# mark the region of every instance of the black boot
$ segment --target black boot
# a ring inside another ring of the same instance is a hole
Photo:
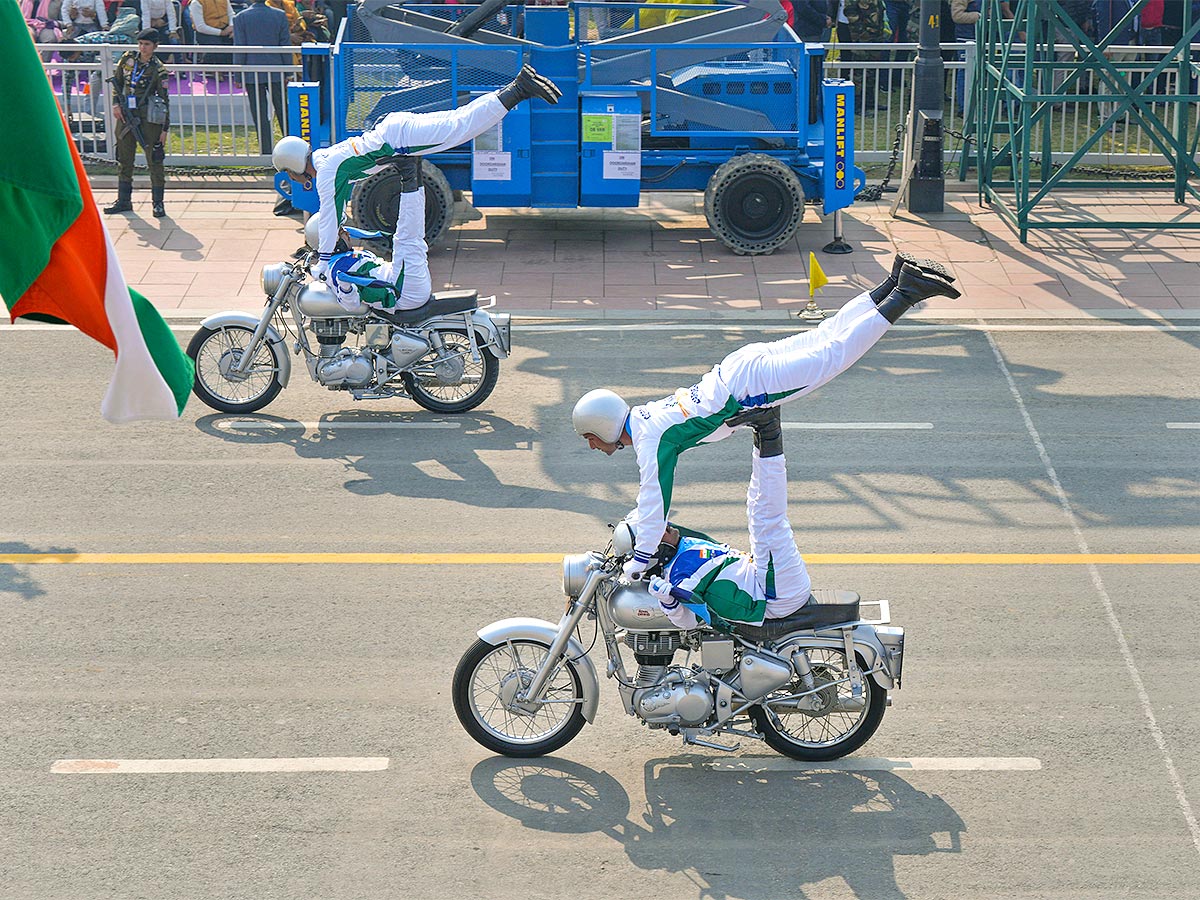
[[[401,193],[412,193],[423,186],[422,159],[418,156],[404,156],[396,159],[392,164],[401,181]]]
[[[164,198],[165,186],[152,186],[152,213],[155,218],[162,218],[166,216],[164,204]]]
[[[561,91],[553,82],[537,73],[532,66],[526,64],[522,68],[517,77],[508,85],[498,91],[498,97],[507,110],[511,110],[520,102],[533,98],[539,98],[552,105],[556,104],[561,96]]]
[[[780,410],[778,406],[766,408],[753,408],[740,413],[725,422],[731,427],[746,425],[752,428],[754,433],[754,445],[759,451],[760,459],[783,455],[783,445]]]
[[[945,266],[933,259],[917,257],[907,252],[900,252],[895,255],[892,269],[888,277],[869,292],[871,298],[877,305],[895,289],[903,266],[906,264],[914,266],[927,273],[936,276],[951,284],[956,280]]]
[[[961,293],[944,280],[915,266],[904,264],[901,270],[896,288],[883,300],[877,304],[878,311],[891,323],[895,323],[903,313],[918,303],[933,297],[941,296],[957,299]]]
[[[114,203],[103,210],[105,214],[114,214],[132,211],[133,207],[131,202],[132,190],[133,187],[132,182],[119,181],[118,186],[118,196]]]

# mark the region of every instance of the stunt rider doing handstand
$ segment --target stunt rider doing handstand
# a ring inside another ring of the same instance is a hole
[[[769,413],[769,409],[811,393],[858,361],[902,314],[918,303],[935,296],[957,298],[961,294],[949,283],[953,280],[939,263],[902,254],[896,257],[891,275],[873,289],[857,296],[818,328],[769,343],[752,343],[728,355],[696,384],[676,391],[672,396],[633,408],[612,391],[601,389],[588,392],[576,404],[572,413],[575,430],[588,441],[589,446],[608,455],[632,444],[640,471],[640,484],[633,526],[637,538],[633,554],[623,569],[626,577],[635,577],[653,566],[660,536],[664,533],[679,453],[703,443],[711,443],[729,436],[736,425],[750,424]]]
[[[430,298],[432,283],[427,260],[429,250],[424,240],[425,198],[419,157],[453,148],[487,131],[503,119],[507,112],[526,99],[538,98],[555,105],[562,93],[553,83],[526,64],[512,83],[454,110],[429,113],[396,112],[383,117],[369,132],[315,152],[300,137],[286,136],[276,145],[272,158],[274,166],[310,188],[315,178],[320,203],[318,259],[311,270],[314,277],[332,281],[342,299],[389,305],[393,291],[377,287],[364,288],[360,294],[355,285],[337,280],[340,273],[367,276],[394,287],[399,309],[410,309],[424,305]],[[346,204],[354,183],[394,165],[402,181],[391,263],[386,263],[367,253],[334,254]]]
[[[648,592],[658,600],[665,614],[678,627],[690,629],[698,626],[696,614],[679,599],[694,604],[703,603],[709,610],[728,622],[758,625],[766,618],[784,618],[804,606],[811,594],[811,582],[787,516],[787,479],[779,407],[772,407],[753,422],[755,448],[752,455],[752,473],[747,492],[747,514],[750,539],[749,555],[701,535],[683,535],[669,524],[661,539],[658,554],[663,573],[650,579]]]

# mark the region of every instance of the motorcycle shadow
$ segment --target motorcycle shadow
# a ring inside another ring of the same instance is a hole
[[[759,772],[714,770],[703,766],[711,757],[688,756],[648,761],[645,766],[645,809],[633,817],[629,795],[614,777],[573,762],[549,757],[527,760],[486,758],[471,773],[472,788],[485,804],[531,829],[557,833],[602,833],[620,844],[633,864],[641,869],[685,873],[699,886],[699,900],[804,898],[804,888],[834,877],[842,879],[855,896],[862,898],[905,898],[895,877],[895,856],[961,852],[962,819],[940,796],[919,791],[893,773],[807,770]]]
[[[575,492],[503,483],[480,453],[519,451],[533,453],[542,436],[535,430],[495,415],[471,413],[444,415],[421,413],[413,415],[358,410],[323,414],[316,423],[263,414],[211,414],[196,420],[196,427],[204,433],[236,444],[289,446],[302,459],[324,459],[341,463],[353,476],[343,484],[347,491],[362,496],[390,495],[407,498],[450,499],[477,507],[551,509],[618,519],[626,513],[629,504],[589,498]],[[531,456],[531,463],[540,479],[540,464]]]

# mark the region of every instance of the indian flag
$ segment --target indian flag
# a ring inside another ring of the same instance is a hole
[[[148,300],[128,287],[76,151],[15,0],[0,0],[0,122],[5,123],[0,135],[0,293],[14,321],[20,317],[68,323],[111,349],[116,355],[115,372],[101,407],[102,417],[115,423],[144,419],[178,419],[193,383],[193,367],[169,328]]]

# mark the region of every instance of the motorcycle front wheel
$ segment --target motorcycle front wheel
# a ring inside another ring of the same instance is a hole
[[[531,683],[549,648],[546,643],[522,638],[495,646],[478,639],[466,652],[456,668],[452,691],[454,708],[460,722],[469,735],[485,748],[510,757],[535,757],[551,753],[569,743],[585,724],[582,708],[582,683],[574,664],[569,659],[562,661],[547,683],[541,703],[517,704],[514,695]]]
[[[439,329],[445,350],[456,358],[442,364],[461,368],[461,374],[447,384],[439,376],[436,366],[438,360],[436,354],[431,353],[414,364],[411,371],[405,372],[402,376],[409,394],[418,405],[430,411],[448,414],[466,412],[478,406],[492,393],[499,375],[500,359],[487,348],[479,348],[480,359],[478,363],[470,357],[470,341],[464,329]]]
[[[781,754],[804,761],[826,761],[840,758],[856,750],[872,737],[879,726],[886,709],[887,693],[869,676],[863,675],[863,697],[853,698],[843,651],[811,647],[806,649],[819,687],[820,710],[788,709],[782,698],[805,690],[798,678],[765,698],[763,704],[751,708],[750,715],[767,744]],[[858,665],[863,672],[868,668],[859,656]],[[770,704],[772,697],[780,697],[782,702],[776,705]]]
[[[275,347],[264,339],[259,345],[247,370],[239,375],[234,375],[231,368],[239,362],[253,334],[253,329],[239,325],[228,325],[214,329],[202,326],[189,342],[187,353],[195,365],[194,393],[205,404],[221,412],[232,413],[254,412],[268,405],[283,388],[279,378],[280,364]]]

